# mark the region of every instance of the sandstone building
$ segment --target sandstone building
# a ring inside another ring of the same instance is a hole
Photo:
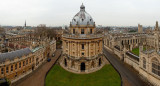
[[[121,60],[130,65],[136,70],[139,72],[139,73],[143,78],[151,83],[156,86],[160,86],[160,49],[160,39],[159,41],[160,34],[159,36],[160,31],[158,26],[158,22],[156,22],[155,29],[150,33],[143,33],[142,30],[142,26],[140,25],[138,25],[138,33],[108,33],[105,35],[104,42],[104,47],[108,50],[116,54]],[[139,50],[139,55],[136,55],[131,51],[136,48],[140,49]]]
[[[12,83],[15,82],[20,79],[24,77],[30,73],[34,70],[38,68],[39,66],[45,62],[48,57],[52,56],[56,49],[56,40],[52,40],[48,38],[43,38],[37,37],[39,38],[33,37],[27,36],[29,37],[23,36],[25,37],[14,37],[8,38],[8,42],[3,44],[8,48],[8,52],[4,53],[0,53],[0,78],[8,78]]]
[[[80,11],[75,15],[70,23],[70,28],[68,32],[66,32],[64,31],[62,38],[63,53],[61,58],[60,61],[60,65],[65,69],[71,72],[78,73],[88,73],[93,72],[100,69],[104,64],[103,60],[104,58],[102,50],[103,50],[102,48],[103,42],[103,38],[102,34],[97,34],[96,31],[96,27],[95,23],[92,18],[85,10],[85,6],[82,4],[80,8]]]

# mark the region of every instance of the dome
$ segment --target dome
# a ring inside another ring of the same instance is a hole
[[[75,26],[76,25],[80,25],[84,26],[88,25],[93,26],[95,25],[95,23],[92,18],[85,10],[85,6],[82,4],[80,8],[80,10],[73,18],[71,22],[71,25]]]

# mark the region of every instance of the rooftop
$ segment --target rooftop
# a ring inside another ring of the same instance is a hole
[[[4,62],[6,59],[13,60],[15,59],[13,58],[19,57],[20,58],[25,55],[27,55],[33,52],[28,48],[24,48],[24,49],[14,51],[0,54],[0,62]]]

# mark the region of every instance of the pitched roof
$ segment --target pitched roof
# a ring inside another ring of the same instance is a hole
[[[6,59],[13,60],[15,59],[13,58],[19,57],[20,59],[23,55],[27,55],[33,52],[28,48],[24,48],[24,49],[14,51],[0,54],[0,62],[4,62]]]

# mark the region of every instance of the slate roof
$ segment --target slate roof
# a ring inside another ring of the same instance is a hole
[[[28,48],[24,48],[24,49],[14,51],[5,53],[1,53],[0,56],[0,62],[4,62],[6,59],[13,60],[15,59],[13,58],[19,57],[20,59],[23,55],[27,55],[33,52]]]
[[[127,55],[136,60],[139,61],[139,56],[135,55],[134,54],[130,52],[126,52],[126,56]]]

